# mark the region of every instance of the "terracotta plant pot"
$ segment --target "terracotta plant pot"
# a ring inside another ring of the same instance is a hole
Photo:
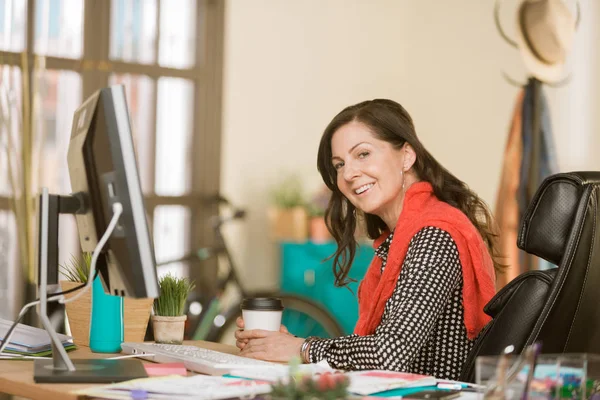
[[[295,207],[290,209],[272,208],[268,209],[268,216],[270,227],[270,235],[273,240],[278,241],[304,241],[307,239],[308,231],[308,216],[306,210],[302,207]]]
[[[324,217],[312,217],[310,220],[310,238],[313,242],[320,243],[324,243],[331,240],[332,236],[329,232],[325,223]]]
[[[176,344],[182,344],[184,336],[184,328],[187,315],[179,316],[159,316],[153,315],[152,319],[155,343]]]
[[[77,300],[66,304],[65,307],[73,341],[78,346],[89,346],[90,319],[91,317],[91,290],[88,290],[84,295]],[[82,284],[78,282],[60,281],[60,284],[62,291],[68,291]],[[65,295],[66,299],[73,296],[78,292],[75,292]]]
[[[153,303],[153,299],[140,299],[124,298],[124,341],[129,342],[143,342],[145,335]],[[91,291],[87,291],[82,297],[75,301],[65,305],[70,328],[74,343],[79,346],[89,346],[90,319],[91,309]],[[61,289],[65,291],[80,285],[78,282],[60,281]],[[77,292],[65,295],[68,298],[74,296]]]

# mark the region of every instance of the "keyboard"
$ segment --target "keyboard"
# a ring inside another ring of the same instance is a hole
[[[233,370],[258,367],[264,368],[269,367],[275,367],[280,370],[284,365],[276,363],[257,360],[193,346],[149,343],[143,343],[123,342],[121,346],[123,353],[141,355],[139,358],[159,363],[182,362],[188,370],[210,375],[221,375],[226,374]]]

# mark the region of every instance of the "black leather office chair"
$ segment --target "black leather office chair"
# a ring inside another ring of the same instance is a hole
[[[460,380],[473,382],[475,378],[475,359],[479,356],[500,354],[507,345],[515,345],[514,353],[520,353],[527,346],[537,341],[542,341],[542,353],[556,353],[577,352],[600,353],[600,172],[574,172],[549,176],[540,186],[522,221],[517,244],[520,249],[545,259],[559,267],[544,271],[533,271],[522,274],[500,290],[484,309],[493,319],[483,330],[470,353],[462,371]]]

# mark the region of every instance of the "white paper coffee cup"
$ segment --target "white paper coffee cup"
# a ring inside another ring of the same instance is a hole
[[[284,308],[281,299],[277,298],[248,298],[243,300],[241,306],[244,323],[244,329],[247,330],[259,329],[271,331],[279,331],[281,324],[282,313]]]

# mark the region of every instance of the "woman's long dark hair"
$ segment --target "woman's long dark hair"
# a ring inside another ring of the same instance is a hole
[[[323,133],[318,152],[317,167],[325,183],[332,193],[325,215],[327,226],[337,243],[337,249],[333,256],[333,268],[336,286],[345,286],[353,280],[347,277],[356,253],[357,245],[355,234],[357,223],[357,210],[343,195],[337,186],[337,172],[333,166],[331,142],[334,134],[341,127],[353,121],[363,123],[381,140],[388,142],[398,149],[407,143],[413,148],[416,154],[416,160],[412,168],[419,179],[430,183],[437,198],[461,210],[479,231],[489,250],[494,263],[494,267],[498,272],[503,266],[497,260],[496,230],[490,210],[483,200],[476,195],[466,184],[457,178],[441,165],[423,146],[417,137],[412,119],[406,110],[399,104],[393,101],[384,99],[369,100],[346,108],[334,117]],[[370,214],[364,214],[367,233],[372,240],[378,237],[388,228],[380,217]]]

